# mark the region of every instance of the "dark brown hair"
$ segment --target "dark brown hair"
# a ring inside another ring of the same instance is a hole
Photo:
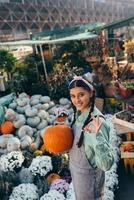
[[[90,99],[91,105],[90,103],[90,108],[89,113],[85,121],[84,122],[83,126],[82,127],[81,134],[78,142],[77,144],[79,149],[81,146],[82,146],[84,138],[84,128],[91,120],[91,113],[92,113],[94,109],[95,97],[95,91],[93,91],[93,95]],[[69,90],[76,87],[83,87],[84,89],[89,91],[90,92],[91,90],[87,84],[81,80],[76,80],[72,82],[69,86]],[[76,109],[74,105],[72,106],[74,110],[74,116],[71,126],[72,127],[76,120]]]

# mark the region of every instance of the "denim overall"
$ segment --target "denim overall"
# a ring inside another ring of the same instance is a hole
[[[83,145],[79,148],[78,149],[77,145],[81,132],[82,125],[76,125],[76,123],[73,127],[74,135],[74,142],[71,150],[70,151],[70,164],[69,162],[72,179],[73,184],[76,198],[76,200],[102,200],[103,195],[104,183],[105,177],[105,173],[100,169],[94,169],[90,164],[86,157],[84,147],[84,145]]]

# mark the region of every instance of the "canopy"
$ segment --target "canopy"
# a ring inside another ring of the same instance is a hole
[[[84,33],[73,35],[66,37],[53,40],[22,40],[18,41],[6,42],[1,42],[0,45],[1,47],[6,46],[10,46],[25,45],[36,45],[49,44],[53,44],[65,42],[75,40],[84,40],[93,38],[97,37],[97,35],[89,32],[86,32]]]
[[[76,36],[78,34],[82,34],[86,32],[91,32],[95,30],[97,28],[104,26],[105,23],[101,23],[97,22],[95,23],[86,24],[82,25],[78,25],[70,27],[66,27],[62,29],[56,29],[49,31],[48,31],[37,33],[32,34],[32,38],[36,40],[36,39],[40,40],[49,39],[53,40],[61,38],[63,38],[71,36]]]

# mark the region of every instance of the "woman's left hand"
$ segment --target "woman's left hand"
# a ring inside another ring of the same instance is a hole
[[[91,114],[92,121],[84,127],[84,131],[90,132],[91,134],[91,132],[96,133],[98,133],[101,127],[102,123],[100,120],[99,116],[95,117],[92,115]]]

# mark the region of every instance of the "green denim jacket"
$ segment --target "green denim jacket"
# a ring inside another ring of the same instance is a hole
[[[110,149],[109,138],[110,128],[105,119],[101,117],[100,118],[100,119],[102,123],[101,127],[98,133],[93,133],[95,132],[90,133],[86,131],[84,131],[84,143],[85,153],[89,162],[93,168],[99,168],[105,171],[109,170],[113,164],[114,160],[114,159],[111,148]],[[84,122],[88,115],[89,111],[88,109],[88,111],[81,114],[77,117],[76,124],[81,124],[82,126]],[[93,113],[94,116],[100,115],[98,116],[103,116],[101,112],[95,107]]]

